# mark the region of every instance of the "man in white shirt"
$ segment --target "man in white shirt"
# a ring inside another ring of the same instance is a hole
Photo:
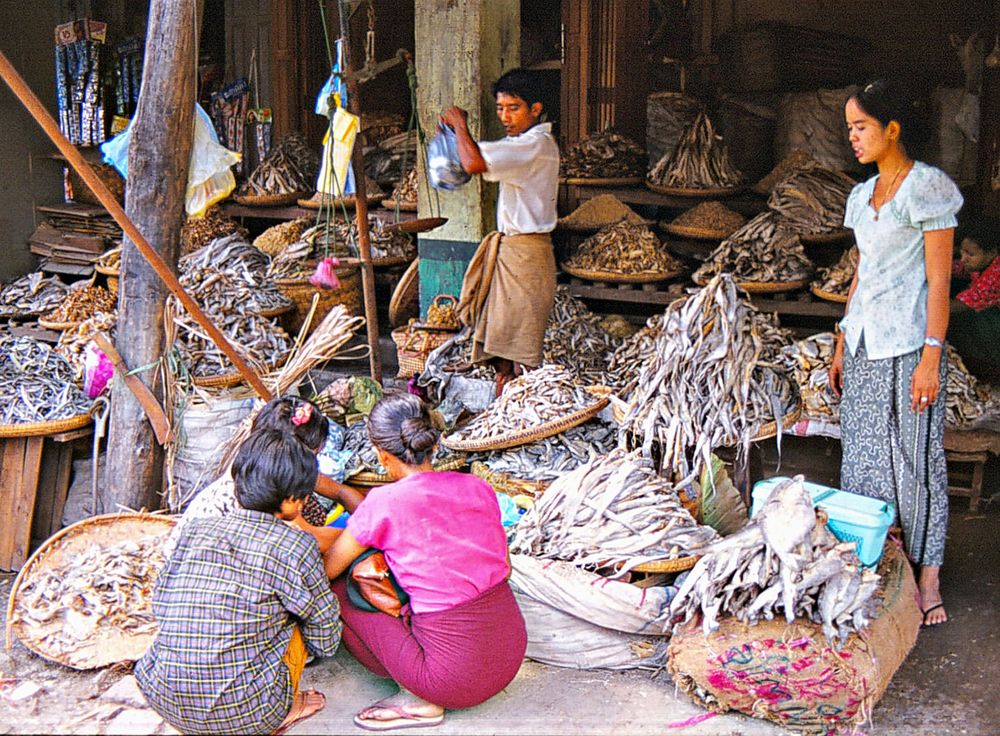
[[[541,364],[544,333],[554,300],[556,268],[550,234],[557,222],[559,151],[549,123],[540,123],[543,107],[538,95],[538,85],[531,71],[515,69],[504,74],[493,86],[497,114],[508,135],[502,140],[476,143],[468,130],[466,110],[453,106],[441,116],[441,121],[455,129],[461,163],[466,172],[500,184],[497,206],[497,230],[484,238],[466,271],[459,310],[464,322],[474,328],[473,362],[491,361],[497,371],[497,394],[514,375]]]

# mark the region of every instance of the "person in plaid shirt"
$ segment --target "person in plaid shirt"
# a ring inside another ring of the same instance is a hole
[[[267,429],[252,433],[239,450],[232,466],[237,499],[242,507],[220,517],[197,519],[186,526],[158,579],[152,605],[160,629],[152,645],[136,665],[135,676],[151,707],[173,726],[186,734],[277,733],[324,708],[325,696],[314,691],[299,692],[298,683],[308,655],[320,657],[335,655],[342,632],[339,604],[330,589],[315,537],[286,523],[298,517],[304,500],[316,485],[317,462],[314,454],[289,431]]]
[[[959,284],[971,279],[951,300],[951,319],[947,339],[963,359],[970,371],[982,377],[1000,377],[1000,223],[979,220],[963,227],[960,241],[960,258],[954,263],[953,276]]]

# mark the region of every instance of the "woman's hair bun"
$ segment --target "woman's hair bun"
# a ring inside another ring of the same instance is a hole
[[[401,424],[400,431],[403,442],[409,450],[416,454],[423,454],[430,450],[438,442],[438,433],[425,416],[406,418]]]

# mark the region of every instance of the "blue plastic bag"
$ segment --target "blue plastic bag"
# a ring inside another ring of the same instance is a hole
[[[457,138],[453,129],[439,123],[435,134],[428,144],[427,152],[428,160],[428,175],[431,186],[439,190],[453,191],[469,181],[471,177],[462,167],[458,153]]]

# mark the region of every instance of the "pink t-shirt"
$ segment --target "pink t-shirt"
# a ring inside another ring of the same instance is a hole
[[[423,472],[372,490],[347,521],[347,528],[360,544],[382,550],[397,581],[410,596],[410,605],[415,614],[441,611],[471,600],[504,580],[508,572],[506,538],[495,493],[487,483],[472,475],[453,472]]]

